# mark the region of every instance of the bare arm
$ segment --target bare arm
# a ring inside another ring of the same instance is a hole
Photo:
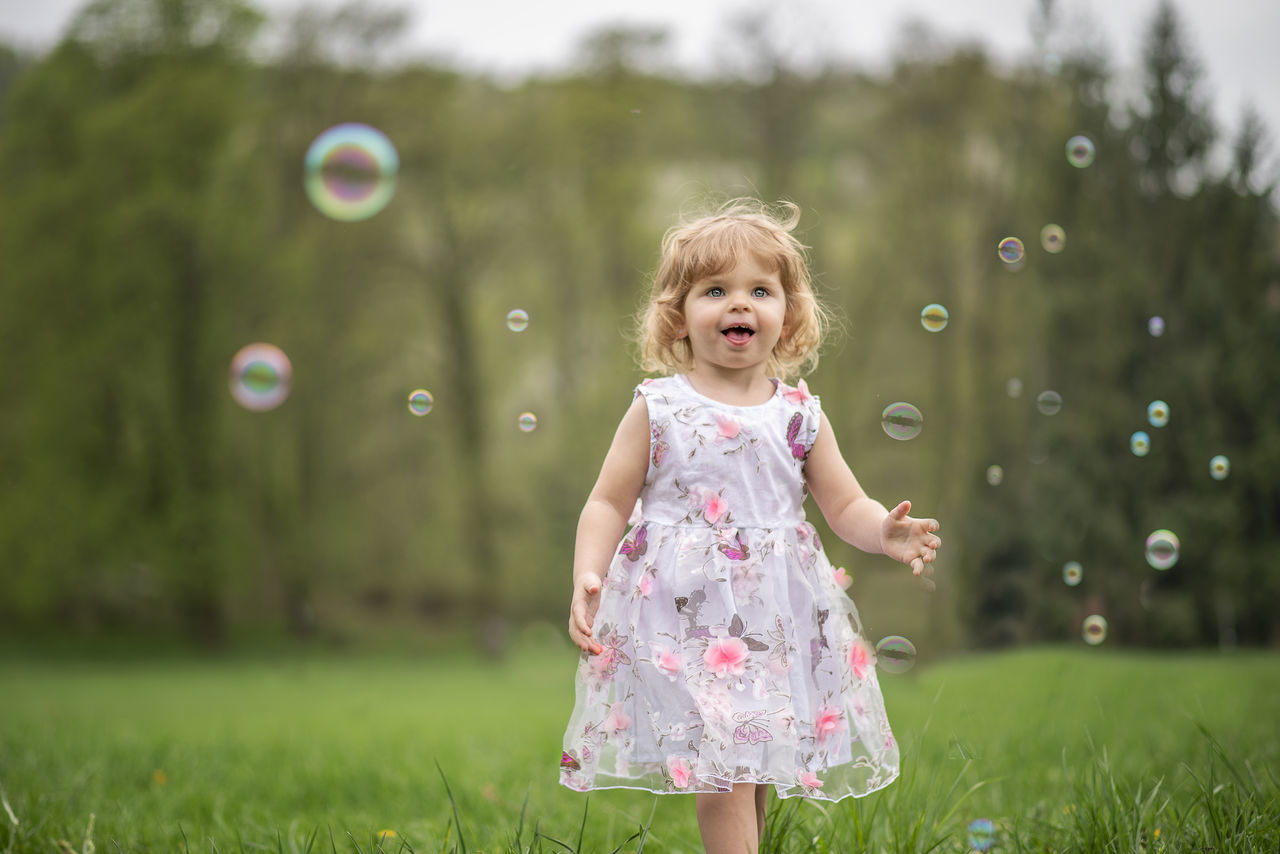
[[[935,535],[940,525],[933,519],[918,519],[908,516],[910,501],[902,501],[891,511],[865,493],[842,456],[829,421],[824,414],[804,469],[809,490],[832,531],[843,540],[866,552],[885,554],[911,566],[915,575],[932,575],[932,564],[942,540]]]
[[[603,577],[622,537],[647,473],[650,433],[647,405],[642,397],[637,396],[620,423],[597,480],[580,515],[575,544],[573,575],[574,586],[570,609],[569,634],[576,645],[589,653],[599,653],[602,648],[592,637],[592,629]]]

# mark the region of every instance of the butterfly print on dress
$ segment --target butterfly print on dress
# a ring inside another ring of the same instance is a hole
[[[647,551],[647,529],[644,525],[635,530],[632,537],[625,540],[620,547],[620,553],[629,561],[634,562]]]
[[[803,416],[800,412],[796,412],[789,421],[786,433],[787,443],[790,448],[792,456],[797,460],[802,461],[806,460],[809,450],[798,440],[803,421]]]

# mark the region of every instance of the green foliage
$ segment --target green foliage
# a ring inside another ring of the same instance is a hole
[[[5,724],[0,729],[0,795],[13,817],[0,806],[0,852],[49,851],[65,839],[78,852],[87,836],[97,850],[448,851],[700,851],[692,800],[619,789],[579,794],[558,786],[555,775],[576,656],[566,642],[527,635],[509,661],[497,666],[473,653],[410,658],[279,653],[196,658],[154,650],[135,655],[0,652],[0,683],[6,686]],[[1038,649],[960,658],[882,679],[886,703],[903,752],[902,776],[879,793],[835,803],[770,799],[765,852],[962,852],[970,822],[988,818],[996,828],[996,851],[1271,851],[1280,841],[1280,747],[1273,723],[1280,710],[1280,672],[1272,655],[1108,655],[1102,651]]]
[[[1156,11],[1144,54],[1144,98],[1131,106],[1109,101],[1105,57],[1064,49],[1060,68],[997,68],[976,48],[907,50],[886,73],[791,66],[764,17],[747,15],[733,25],[748,62],[712,80],[671,79],[648,71],[665,40],[659,31],[601,31],[585,43],[578,71],[508,83],[420,64],[393,66],[378,59],[404,28],[404,16],[355,6],[296,15],[278,52],[250,59],[258,13],[234,0],[95,0],[48,56],[0,55],[0,294],[0,387],[8,406],[0,428],[0,546],[7,558],[0,619],[27,627],[182,629],[208,642],[264,624],[339,640],[464,618],[498,649],[509,622],[562,613],[576,517],[638,374],[629,335],[664,229],[703,202],[746,193],[796,200],[820,289],[843,323],[809,384],[821,396],[854,469],[872,495],[941,518],[947,540],[936,599],[926,606],[885,572],[855,572],[869,621],[935,648],[1075,637],[1085,613],[1105,613],[1115,642],[1155,645],[1274,643],[1280,578],[1269,566],[1280,508],[1280,253],[1264,128],[1247,118],[1221,167],[1191,48],[1170,6]],[[377,125],[396,143],[402,164],[395,200],[370,221],[325,220],[301,193],[301,156],[319,131],[346,120]],[[232,354],[254,340],[277,344],[294,362],[293,394],[279,410],[253,414],[235,406],[222,384]],[[908,444],[886,440],[877,413],[892,400],[912,400],[926,413],[925,433]],[[1142,562],[1142,539],[1155,527],[1173,527],[1185,543],[1181,563],[1158,577]],[[1169,401],[1174,416],[1140,460],[1125,445],[1153,397]],[[1062,156],[1065,139],[1080,132],[1094,139],[1098,161],[1076,170]],[[1028,246],[1024,269],[1006,271],[993,250],[1009,234]],[[919,328],[918,310],[935,301],[951,309],[951,325],[936,335]],[[855,570],[883,565],[826,536],[834,561]],[[409,390],[430,389],[436,409],[417,420],[404,411]],[[1068,234],[1062,254],[1040,251],[1037,236],[1052,221]],[[1040,416],[1032,401],[1046,387],[1064,395],[1061,414]],[[1058,579],[1066,559],[1084,563],[1085,583],[1069,590]],[[1227,481],[1209,480],[1207,459],[1220,452],[1233,460]],[[1035,25],[1038,44],[1056,43],[1051,3]],[[509,333],[502,320],[512,307],[530,312],[529,330]],[[515,429],[520,411],[538,414],[536,432]],[[1167,320],[1162,339],[1144,333],[1151,314]],[[993,463],[1006,471],[999,488],[983,477]]]

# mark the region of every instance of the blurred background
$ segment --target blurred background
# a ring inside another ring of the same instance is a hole
[[[1277,223],[1277,11],[1262,3],[1118,3],[1100,13],[1068,0],[975,3],[968,19],[886,16],[889,4],[771,3],[600,4],[590,19],[548,4],[254,5],[234,0],[97,0],[88,4],[4,2],[0,64],[0,635],[42,642],[125,638],[214,648],[294,639],[325,645],[427,648],[465,638],[496,655],[531,632],[563,634],[576,518],[640,373],[630,332],[667,226],[739,194],[796,201],[820,292],[840,321],[808,386],[820,396],[852,467],[872,496],[940,519],[946,543],[930,593],[901,567],[838,542],[811,508],[833,562],[847,569],[870,636],[907,636],[924,659],[1028,642],[1222,648],[1279,645],[1280,641],[1280,228]],[[923,417],[907,434],[881,412],[902,401]]]

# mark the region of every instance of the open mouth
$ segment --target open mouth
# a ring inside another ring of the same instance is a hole
[[[741,325],[735,325],[722,330],[722,334],[733,344],[737,345],[741,345],[749,342],[754,333],[753,329],[749,327]]]

